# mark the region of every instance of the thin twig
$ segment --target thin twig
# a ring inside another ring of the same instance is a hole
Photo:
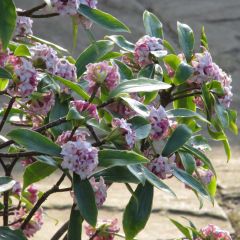
[[[45,3],[43,3],[39,5],[32,8],[28,10],[22,11],[17,11],[18,16],[27,16],[27,17],[31,15],[33,15],[31,14],[42,9],[46,7],[48,5]]]
[[[93,101],[97,93],[100,86],[98,85],[100,84],[96,84],[94,87],[94,88],[89,100],[87,101],[90,103]]]
[[[51,194],[56,193],[62,190],[59,189],[60,184],[63,182],[63,181],[66,175],[64,174],[62,174],[62,175],[55,185],[50,189],[44,193],[31,210],[27,217],[25,219],[21,226],[22,231],[25,228],[31,219],[37,211],[41,206],[47,199]]]
[[[8,106],[5,112],[1,122],[0,125],[0,133],[7,119],[13,105],[15,101],[15,97],[12,97],[10,101],[9,102]]]
[[[172,96],[171,101],[173,101],[181,99],[188,97],[189,97],[197,95],[201,95],[203,93],[200,91],[196,91],[198,92],[188,93],[190,94],[186,94],[179,96],[173,97]]]
[[[4,171],[6,172],[7,170],[7,168],[3,160],[0,158],[0,164],[1,164]]]
[[[94,130],[93,127],[87,124],[86,125],[87,129],[88,129],[93,137],[97,144],[101,144],[101,142]]]
[[[56,233],[52,236],[51,240],[59,240],[66,231],[68,230],[69,220],[68,221],[64,223]]]
[[[111,99],[97,106],[97,109],[99,109],[107,106],[114,102],[114,99]]]
[[[30,15],[29,17],[34,18],[49,18],[59,16],[59,13],[50,13],[48,14],[40,14],[36,15],[38,14],[34,15]]]

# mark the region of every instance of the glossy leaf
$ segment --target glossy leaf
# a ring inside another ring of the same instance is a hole
[[[98,9],[91,8],[85,5],[81,4],[78,9],[78,13],[79,13],[95,23],[100,25],[108,30],[116,32],[130,32],[129,28],[123,23],[113,16],[109,14]]]
[[[16,21],[17,16],[15,6],[13,1],[11,0],[3,0],[5,1],[0,1],[0,27],[1,25],[0,32],[0,38],[2,42],[2,45],[4,50],[6,49],[15,29]]]
[[[118,87],[111,92],[110,91],[109,98],[112,98],[117,96],[122,93],[144,92],[151,92],[157,90],[161,90],[170,88],[170,85],[163,82],[151,79],[145,78],[141,78],[137,79],[133,79],[130,81],[125,81],[119,84]]]
[[[179,43],[188,62],[190,61],[193,54],[194,42],[194,34],[192,30],[188,25],[178,22],[177,25],[177,29],[178,33]]]
[[[9,80],[7,79],[0,79],[0,91],[2,91],[6,90],[7,86],[8,88]]]
[[[85,72],[87,64],[96,62],[98,59],[102,57],[113,49],[114,45],[113,41],[101,40],[96,42],[95,42],[92,44],[81,53],[76,62],[77,72],[78,77],[82,75]]]
[[[192,240],[192,239],[189,229],[178,222],[172,219],[169,220],[183,233],[185,237],[187,237],[188,240]]]
[[[57,167],[51,166],[42,162],[39,162],[37,161],[33,163],[26,167],[23,176],[23,189],[24,189],[32,184],[40,181],[51,175],[51,174],[57,170]]]
[[[150,11],[145,11],[143,15],[143,19],[145,30],[147,35],[154,37],[163,39],[163,28],[162,24],[158,18],[152,13],[148,12]]]
[[[84,219],[82,217],[79,210],[77,209],[72,209],[71,211],[69,223],[68,229],[68,233],[67,235],[68,239],[73,240],[81,240],[82,238],[82,224]]]
[[[1,77],[0,82],[1,82],[0,85],[2,85],[4,81],[7,81],[4,79],[12,79],[13,78],[11,74],[12,73],[10,73],[5,69],[0,67],[0,79]],[[1,89],[3,88],[2,86]],[[5,87],[5,84],[4,85]]]
[[[138,116],[136,116],[132,118],[127,121],[132,124],[131,128],[136,132],[136,138],[140,140],[140,139],[144,139],[144,138],[148,137],[149,134],[151,130],[151,125],[145,118]]]
[[[13,230],[8,227],[0,227],[0,240],[27,240],[27,238],[26,238],[21,230]]]
[[[178,153],[182,163],[186,172],[190,174],[194,174],[193,173],[196,167],[196,161],[192,155],[188,153],[181,151],[178,152]]]
[[[104,37],[108,39],[109,39],[119,46],[122,49],[127,51],[132,52],[134,51],[135,45],[127,40],[126,39],[124,36],[120,35],[113,35],[109,36]]]
[[[16,182],[16,181],[9,177],[0,177],[0,193],[2,193],[11,189],[12,189],[12,188]]]
[[[181,61],[177,55],[173,54],[170,54],[164,57],[164,62],[170,66],[174,71],[176,71],[181,62]]]
[[[173,82],[175,83],[173,84],[179,85],[187,81],[192,75],[194,71],[192,67],[189,65],[183,62],[182,63],[181,62],[176,70]]]
[[[20,145],[31,151],[37,151],[37,152],[51,155],[56,156],[60,156],[61,148],[46,137],[38,133],[31,130],[22,128],[23,129],[18,129],[12,130],[9,134],[8,132],[8,137],[13,140]]]
[[[133,77],[133,73],[131,69],[125,64],[118,60],[114,60],[114,62],[118,67],[118,71],[119,69],[120,76],[122,80],[125,79],[132,79]]]
[[[31,54],[27,46],[25,45],[20,45],[15,49],[14,54],[16,56],[23,57],[27,57],[31,56]]]
[[[162,152],[163,157],[164,156],[168,156],[175,152],[185,144],[189,139],[192,135],[192,133],[190,129],[185,125],[179,125],[175,130],[173,133],[169,138]]]
[[[141,155],[137,153],[132,151],[120,150],[115,150],[107,149],[105,150],[100,150],[99,153],[99,166],[107,167],[110,166],[124,166],[132,164],[145,163],[149,162],[148,161],[148,159]]]
[[[148,220],[149,219],[152,207],[153,195],[153,187],[151,184],[147,183],[145,185],[139,184],[137,188],[134,193],[134,196],[132,196],[124,212],[123,219],[123,228],[125,233],[126,239],[127,240],[133,240],[136,235],[145,227]]]
[[[77,203],[77,205],[84,220],[85,220],[92,226],[96,226],[98,212],[95,199],[95,195],[93,191],[92,187],[90,183],[87,179],[85,180],[81,180],[78,174],[73,174],[73,188]]]

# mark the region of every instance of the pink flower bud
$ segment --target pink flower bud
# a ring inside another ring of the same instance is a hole
[[[89,136],[89,133],[85,131],[77,130],[74,134],[70,140],[71,132],[72,131],[68,131],[64,132],[60,135],[58,137],[56,141],[57,144],[62,145],[66,143],[71,140],[71,141],[75,141],[74,142],[79,140],[81,141],[85,141],[87,136]]]
[[[20,182],[16,182],[13,187],[12,190],[12,194],[14,195],[18,195],[19,197],[22,190],[22,188]]]
[[[32,26],[33,22],[31,18],[30,17],[18,16],[16,22],[16,29],[15,27],[14,37],[24,37],[28,35],[32,35],[33,34],[32,30]],[[18,10],[20,10],[19,8]]]

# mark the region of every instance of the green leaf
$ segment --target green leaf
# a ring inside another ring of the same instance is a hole
[[[38,161],[51,166],[56,167],[57,167],[57,162],[52,158],[48,156],[35,156],[34,158]]]
[[[110,166],[124,166],[132,164],[145,163],[149,162],[148,161],[148,159],[141,155],[135,152],[131,151],[119,150],[115,150],[107,149],[105,150],[100,150],[99,153],[99,166],[107,167]]]
[[[201,46],[203,46],[207,51],[209,49],[207,36],[206,35],[204,26],[202,26],[201,33]]]
[[[33,41],[38,42],[44,44],[45,44],[53,48],[57,51],[59,52],[63,52],[68,53],[68,50],[64,48],[63,48],[60,46],[56,44],[45,40],[35,36],[30,35],[32,36],[29,36],[31,40],[35,40]]]
[[[132,98],[126,97],[121,97],[122,100],[127,103],[128,106],[138,114],[141,116],[146,117],[150,116],[149,115],[149,111],[147,107],[145,105],[138,101]]]
[[[113,51],[106,54],[102,57],[97,60],[99,61],[102,62],[100,61],[105,61],[106,59],[106,61],[118,58],[120,58],[124,55],[123,54],[118,52],[113,52]]]
[[[229,143],[229,142],[227,139],[222,141],[224,146],[225,152],[227,156],[227,160],[228,162],[231,158],[231,149]]]
[[[123,82],[118,85],[118,87],[111,92],[110,91],[109,98],[117,97],[115,96],[117,96],[122,93],[144,92],[151,92],[153,91],[167,89],[171,87],[172,86],[163,82],[151,79],[145,78],[140,78],[138,79],[134,79],[126,81]]]
[[[216,195],[217,187],[217,181],[215,176],[214,175],[211,179],[211,181],[208,185],[207,187],[209,192],[212,197],[214,197]]]
[[[0,38],[2,42],[3,47],[4,51],[6,49],[15,29],[16,21],[17,16],[15,6],[13,1],[11,0],[3,0],[5,1],[0,1],[0,27],[1,25],[0,32]]]
[[[2,193],[11,189],[12,189],[12,188],[16,182],[16,181],[9,177],[0,177],[0,193]]]
[[[208,199],[210,199],[209,193],[207,191],[204,186],[193,177],[191,175],[184,171],[178,168],[174,168],[173,175],[179,180],[185,184],[189,186],[195,190],[202,196]]]
[[[228,112],[229,120],[229,129],[236,135],[238,135],[238,127],[236,123],[237,119],[237,111],[236,111],[229,109],[226,111]]]
[[[6,90],[7,86],[8,86],[9,80],[7,79],[0,79],[0,91],[2,91]],[[1,68],[0,70],[1,72]]]
[[[103,177],[105,182],[109,182],[110,183],[114,182],[121,183],[140,183],[140,181],[131,170],[130,166],[131,167],[136,165],[130,165],[126,166],[116,166],[104,169],[97,172],[92,175],[97,179],[98,179],[102,176]]]
[[[189,229],[178,222],[172,219],[169,220],[182,232],[180,233],[183,233],[185,237],[187,237],[188,240],[192,240],[192,239]]]
[[[12,73],[10,73],[5,69],[0,67],[0,79],[1,77],[0,81],[1,89],[5,87],[6,83],[6,79],[11,79],[13,78],[11,74]]]
[[[216,177],[216,173],[214,168],[210,160],[200,151],[188,145],[184,145],[186,146],[183,146],[183,149],[188,152],[195,156],[203,162],[215,175]]]
[[[73,240],[81,240],[82,238],[82,224],[84,219],[82,217],[79,210],[78,209],[74,209],[72,208],[70,216],[69,224],[68,229],[68,233],[67,235],[68,239]]]
[[[151,125],[145,118],[138,116],[136,116],[132,118],[127,121],[132,124],[131,128],[136,131],[136,138],[139,140],[146,138],[149,134],[151,130]]]
[[[196,162],[193,156],[190,154],[183,151],[179,151],[178,153],[180,157],[182,163],[186,172],[190,174],[194,174],[193,173],[195,170],[196,166]]]
[[[181,62],[181,61],[177,55],[173,54],[168,54],[170,55],[165,56],[163,60],[164,60],[164,62],[170,66],[174,71],[176,71]]]
[[[201,115],[194,111],[188,109],[182,108],[178,108],[176,109],[172,109],[167,111],[168,118],[196,118],[211,125],[211,122],[210,122]]]
[[[136,235],[145,227],[148,220],[149,219],[152,207],[153,195],[153,188],[151,184],[147,183],[145,185],[139,184],[137,188],[134,193],[134,196],[132,196],[124,212],[123,219],[123,228],[125,233],[126,239],[127,240],[133,240]]]
[[[95,195],[93,191],[92,187],[90,183],[87,179],[85,180],[81,180],[79,175],[78,175],[74,173],[73,176],[73,188],[77,203],[77,205],[80,211],[81,215],[90,225],[95,227],[97,222],[97,218],[98,212],[95,199]]]
[[[227,110],[225,110],[225,109],[221,104],[217,103],[215,105],[215,109],[218,119],[220,123],[223,128],[228,128],[229,124],[229,116]]]
[[[175,73],[174,80],[173,79],[174,84],[179,85],[187,81],[192,75],[194,71],[192,67],[189,65],[183,62],[181,63],[180,63]]]
[[[173,196],[177,196],[176,195],[163,181],[150,171],[145,167],[142,167],[144,175],[146,178],[146,180],[158,189],[165,192],[172,194]]]
[[[128,41],[127,41],[125,37],[121,35],[110,35],[112,36],[107,36],[104,38],[109,39],[112,41],[118,46],[122,49],[127,51],[132,52],[134,51],[135,45],[132,43]]]
[[[66,117],[67,120],[82,120],[85,118],[75,109],[77,108],[74,107],[70,108],[70,109]]]
[[[39,162],[37,161],[33,163],[26,167],[23,176],[23,189],[34,183],[38,182],[47,177],[57,170],[57,167],[51,166],[42,162]]]
[[[154,64],[150,64],[140,70],[138,74],[138,78],[142,78],[141,77],[152,79],[154,76],[155,69],[155,65]]]
[[[114,60],[113,62],[118,66],[118,68],[120,75],[121,79],[132,79],[133,77],[133,73],[131,69],[125,64],[118,60]]]
[[[91,97],[81,88],[81,86],[76,83],[73,82],[69,80],[64,79],[58,76],[54,76],[54,79],[60,82],[72,90],[85,100],[87,100]]]
[[[168,156],[175,152],[185,144],[189,139],[192,135],[192,133],[190,129],[185,125],[179,125],[175,130],[173,133],[169,138],[162,152],[163,157],[164,156]]]
[[[178,22],[177,24],[177,28],[179,41],[180,47],[181,47],[186,58],[188,63],[191,59],[193,54],[194,44],[194,34],[192,30],[188,25]]]
[[[27,57],[31,56],[31,54],[27,46],[25,45],[20,45],[15,49],[14,54],[16,56],[23,57]]]
[[[142,165],[140,164],[136,164],[132,165],[128,165],[127,168],[142,184],[143,185],[145,184],[146,180],[146,178],[144,174],[142,169]]]
[[[51,155],[56,156],[60,156],[61,148],[46,137],[38,133],[31,130],[22,128],[23,129],[15,129],[8,133],[8,137],[13,140],[20,145],[31,151],[37,151],[37,152]]]
[[[106,134],[110,133],[111,132],[111,128],[108,126],[104,120],[105,119],[100,120],[100,124],[98,120],[92,118],[92,119],[87,120],[87,124]]]
[[[154,37],[160,38],[163,39],[163,28],[162,24],[158,18],[152,13],[151,13],[148,11],[144,11],[143,18],[144,25],[145,29],[147,35]]]
[[[0,227],[0,240],[27,240],[27,238],[26,238],[21,230],[13,230],[7,227]]]
[[[98,9],[91,8],[85,5],[83,5],[81,4],[78,9],[78,13],[79,13],[89,19],[95,23],[100,25],[108,30],[116,32],[130,32],[129,28],[123,23],[113,16],[109,14]]]
[[[92,44],[81,53],[76,62],[77,74],[79,78],[84,72],[85,72],[87,64],[96,62],[98,59],[102,57],[109,52],[113,50],[114,44],[112,41],[105,40],[101,40]]]
[[[204,150],[211,150],[211,148],[209,144],[208,145],[208,141],[204,136],[200,135],[196,135],[192,137],[191,137],[189,141],[189,145],[193,147],[194,148]]]

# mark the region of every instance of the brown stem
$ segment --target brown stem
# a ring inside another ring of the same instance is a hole
[[[188,97],[194,96],[202,94],[202,92],[200,91],[196,91],[198,92],[188,93],[190,94],[186,94],[179,96],[173,97],[172,96],[171,101],[173,101],[181,99]]]
[[[46,201],[48,197],[52,194],[60,191],[59,188],[60,185],[63,181],[66,175],[64,174],[62,174],[62,175],[56,184],[49,190],[42,195],[32,209],[28,215],[25,219],[21,226],[22,231],[23,230],[31,220],[31,219],[44,202]]]
[[[97,109],[99,109],[111,104],[112,103],[114,102],[114,99],[111,99],[97,106]]]
[[[59,16],[59,13],[50,13],[48,14],[41,14],[31,15],[28,17],[35,18],[49,18],[57,16]]]
[[[96,142],[96,144],[101,144],[101,142],[94,130],[93,127],[87,124],[86,125],[87,129],[88,129]]]
[[[42,153],[37,152],[33,151],[29,151],[31,152],[26,152],[10,153],[0,153],[0,157],[9,158],[14,158],[27,157],[32,156],[45,155]]]
[[[22,11],[17,11],[18,16],[25,16],[29,17],[33,13],[42,9],[46,7],[48,5],[45,3],[43,3],[39,5],[32,8],[28,10]]]
[[[68,230],[69,220],[63,224],[60,228],[53,236],[51,239],[52,240],[59,240],[66,231]]]
[[[50,128],[57,126],[66,122],[67,122],[66,118],[64,117],[63,117],[59,119],[49,123],[41,127],[34,129],[32,130],[36,132],[41,132],[45,131]],[[0,149],[4,148],[10,145],[16,143],[12,140],[10,140],[0,145]]]
[[[100,84],[96,84],[94,87],[92,94],[89,100],[88,101],[90,104],[92,102],[95,97],[100,86],[98,85]]]
[[[12,97],[10,101],[9,102],[8,106],[5,112],[1,122],[0,125],[0,133],[7,119],[13,105],[15,101],[15,97]]]

